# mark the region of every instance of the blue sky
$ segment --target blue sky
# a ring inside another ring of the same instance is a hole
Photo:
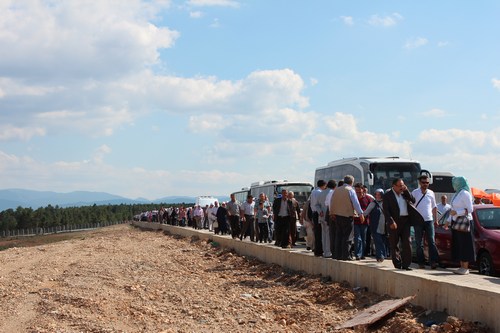
[[[498,40],[500,3],[492,0],[478,3],[466,1],[348,1],[244,0],[139,1],[5,0],[0,2],[0,170],[3,178],[0,187],[67,192],[78,190],[103,191],[128,197],[153,199],[173,195],[226,195],[257,180],[282,179],[313,182],[315,168],[338,158],[357,156],[397,156],[416,159],[430,171],[449,171],[467,177],[472,187],[500,189],[500,44]]]

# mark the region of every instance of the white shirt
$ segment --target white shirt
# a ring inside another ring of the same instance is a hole
[[[407,203],[402,194],[398,195],[395,191],[393,191],[395,195],[400,211],[400,216],[408,216],[408,210]]]
[[[438,205],[437,203],[437,208],[438,212],[442,215],[447,211],[451,209],[451,205],[447,203],[443,205],[444,204],[440,203]]]
[[[244,215],[249,215],[253,216],[254,214],[255,202],[252,201],[252,203],[248,203],[248,201],[245,201],[242,205],[242,210],[244,211]]]
[[[413,189],[412,194],[416,200],[415,203],[417,211],[422,215],[424,221],[434,221],[434,217],[432,213],[433,209],[437,207],[435,199],[434,191],[427,189],[423,194],[421,188],[418,188],[414,190]]]
[[[331,197],[332,197],[335,190],[334,189],[330,189],[332,190],[327,194],[325,201],[325,205],[328,209],[330,206]]]
[[[472,205],[473,200],[472,196],[469,191],[463,190],[462,189],[452,200],[451,205],[452,209],[456,211],[458,213],[453,218],[454,221],[458,216],[462,216],[465,215],[467,209],[469,219],[472,219],[473,203]]]

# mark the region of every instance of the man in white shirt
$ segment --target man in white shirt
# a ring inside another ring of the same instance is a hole
[[[247,195],[247,201],[242,204],[241,208],[243,215],[242,219],[243,223],[242,229],[240,235],[240,240],[246,237],[247,230],[251,231],[250,232],[250,238],[253,243],[255,240],[254,215],[255,217],[255,203],[251,194]]]
[[[437,204],[437,210],[440,216],[443,216],[447,211],[451,210],[451,205],[447,203],[447,197],[446,195],[442,195],[440,199],[441,199],[441,202]]]
[[[322,232],[321,225],[319,219],[321,212],[321,206],[320,201],[321,193],[326,187],[327,183],[323,180],[317,180],[317,187],[311,192],[310,199],[310,206],[313,213],[313,219],[315,240],[314,251],[314,256],[323,256],[322,239]]]
[[[424,223],[414,225],[416,245],[417,262],[420,268],[425,268],[424,241],[423,242],[424,232],[426,236],[429,252],[429,263],[432,269],[437,268],[439,260],[438,253],[435,243],[435,236],[434,225],[437,225],[437,206],[435,200],[435,196],[433,191],[429,189],[429,180],[426,175],[422,175],[418,178],[420,187],[412,191],[412,194],[416,202],[415,206],[417,210],[424,219]]]

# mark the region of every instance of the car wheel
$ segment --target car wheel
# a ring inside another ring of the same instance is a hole
[[[478,263],[479,273],[483,275],[487,275],[490,276],[494,274],[493,263],[491,257],[488,253],[483,253],[479,256]]]

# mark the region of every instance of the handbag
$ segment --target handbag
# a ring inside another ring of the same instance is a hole
[[[458,216],[454,221],[452,220],[451,228],[454,230],[462,232],[470,232],[470,221],[467,215],[461,215],[463,216]]]

